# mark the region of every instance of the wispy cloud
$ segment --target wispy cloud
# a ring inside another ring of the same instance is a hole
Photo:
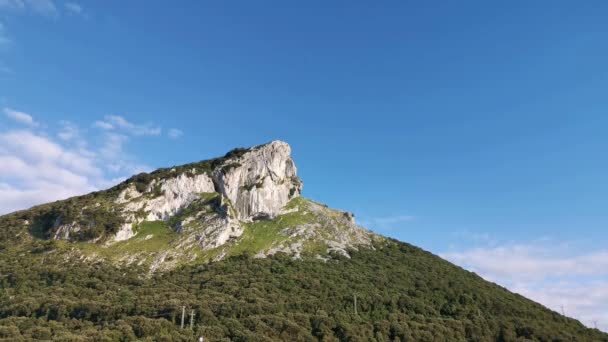
[[[20,10],[25,9],[26,3],[25,5],[25,0],[0,0],[0,9]]]
[[[386,230],[400,227],[401,226],[416,219],[416,217],[412,215],[401,214],[397,215],[378,217],[364,218],[360,220],[360,224],[368,228],[373,229],[379,229]]]
[[[21,12],[30,12],[36,14],[47,16],[55,16],[59,14],[58,8],[52,0],[0,0],[0,9]]]
[[[49,0],[25,0],[29,8],[33,11],[40,14],[49,16],[53,16],[58,14],[58,10],[53,1]]]
[[[381,217],[373,219],[373,221],[379,224],[384,225],[390,225],[398,223],[407,222],[411,221],[415,219],[415,217],[411,215],[397,215],[395,216]]]
[[[61,129],[57,134],[59,138],[65,141],[72,141],[79,138],[80,136],[80,130],[77,125],[74,124],[68,121],[60,121]]]
[[[100,155],[109,162],[103,166],[109,171],[114,173],[133,174],[151,170],[150,168],[142,164],[137,162],[136,158],[131,157],[124,149],[124,146],[129,142],[130,138],[126,135],[113,132],[106,132],[104,135],[104,139],[103,144],[99,150]]]
[[[97,120],[99,121],[95,121],[93,125],[94,127],[99,128],[105,130],[110,130],[114,128],[110,123],[103,121]]]
[[[451,251],[440,256],[479,274],[486,279],[500,284],[515,292],[537,301],[558,312],[563,308],[567,315],[579,319],[588,326],[592,326],[592,321],[597,321],[598,327],[608,330],[608,313],[605,309],[608,305],[608,250],[578,251],[565,244],[548,241],[525,244],[506,243],[489,247],[479,247],[458,251]]]
[[[11,41],[8,37],[5,26],[1,21],[0,23],[0,46],[5,45],[11,43]]]
[[[5,213],[40,203],[67,197],[95,190],[96,188],[95,182],[103,177],[101,171],[90,156],[84,155],[74,150],[62,146],[48,137],[26,130],[14,130],[0,133],[0,144],[2,148],[0,152],[0,213]]]
[[[57,130],[53,129],[54,125],[42,124],[37,122],[32,115],[5,107],[5,115],[23,126],[19,128],[10,128],[0,131],[0,214],[28,207],[33,205],[65,198],[105,188],[135,173],[151,170],[150,168],[128,153],[126,147],[130,140],[137,138],[141,128],[131,126],[128,121],[113,120],[113,128],[108,130],[90,132],[67,120],[60,121]],[[134,134],[130,135],[114,129],[115,126],[128,128]]]
[[[532,280],[543,279],[549,277],[578,276],[589,275],[608,275],[608,250],[589,253],[573,256],[565,256],[555,249],[544,246],[520,244],[513,244],[487,248],[476,248],[464,251],[445,254],[445,257],[457,263],[490,275],[502,278],[516,274],[518,279]]]
[[[125,118],[121,116],[115,115],[106,115],[103,121],[96,121],[93,126],[105,130],[114,130],[124,132],[122,133],[138,136],[149,135],[153,136],[157,136],[161,134],[162,130],[160,126],[148,123],[149,124],[135,124],[129,121]]]
[[[24,112],[19,111],[9,108],[4,108],[3,111],[4,112],[6,116],[15,121],[26,125],[34,127],[38,125],[38,124],[32,117],[32,116]]]
[[[168,132],[168,136],[173,139],[177,139],[181,137],[183,135],[183,131],[180,130],[175,128],[170,128]]]
[[[83,13],[83,9],[81,5],[77,3],[73,2],[66,2],[64,6],[67,12],[70,13],[79,15]]]

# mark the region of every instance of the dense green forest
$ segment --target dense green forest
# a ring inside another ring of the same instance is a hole
[[[247,255],[232,257],[219,262],[179,268],[170,272],[146,276],[146,271],[134,267],[121,269],[107,264],[86,262],[67,258],[53,249],[53,241],[37,243],[32,249],[4,244],[0,253],[0,339],[8,341],[41,340],[66,341],[193,341],[203,335],[206,341],[485,341],[608,341],[608,336],[508,291],[414,246],[394,241],[369,249],[351,252],[351,259],[335,254],[328,260],[294,260],[291,256],[279,255],[265,259],[257,259]],[[180,329],[182,308],[185,307],[185,327]]]

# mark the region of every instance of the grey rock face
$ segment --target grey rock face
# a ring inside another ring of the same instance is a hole
[[[214,172],[214,180],[218,187],[218,191],[230,200],[240,220],[249,220],[257,218],[271,218],[276,216],[284,205],[290,200],[300,195],[302,187],[301,181],[297,176],[297,169],[291,157],[291,148],[286,142],[275,141],[255,148],[236,159],[229,161],[223,169]]]
[[[300,195],[302,184],[297,175],[297,170],[291,156],[291,148],[286,142],[274,141],[268,144],[252,148],[240,154],[227,158],[209,174],[205,173],[195,174],[177,173],[168,178],[152,180],[143,193],[138,192],[132,184],[118,194],[115,202],[123,206],[122,212],[126,222],[118,231],[113,241],[122,241],[135,236],[131,226],[142,221],[168,220],[198,199],[201,193],[219,192],[222,199],[232,210],[235,217],[228,219],[231,215],[226,215],[222,224],[215,222],[211,225],[213,234],[203,234],[208,241],[201,241],[202,246],[218,246],[226,242],[229,237],[239,236],[242,232],[239,221],[251,221],[258,218],[274,218],[290,200]],[[142,211],[146,216],[141,217]],[[155,189],[160,190],[155,194]]]

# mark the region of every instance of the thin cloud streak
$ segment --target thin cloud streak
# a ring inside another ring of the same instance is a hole
[[[66,2],[64,6],[68,12],[75,14],[82,14],[83,10],[82,6],[80,4],[73,2]]]
[[[183,131],[180,130],[175,128],[170,128],[168,132],[168,136],[173,139],[177,139],[181,137],[183,135]]]
[[[380,217],[364,218],[358,222],[359,224],[367,228],[374,230],[389,230],[397,228],[402,227],[408,223],[417,219],[417,217],[412,215],[407,215],[403,214],[399,215]]]
[[[30,115],[24,112],[15,110],[10,108],[4,108],[3,111],[7,117],[17,122],[33,127],[38,126],[38,123],[34,121],[33,117]]]
[[[144,135],[157,136],[162,133],[162,129],[160,126],[152,124],[135,124],[129,121],[123,117],[118,115],[106,115],[103,121],[96,121],[93,126],[105,130],[115,130],[123,132],[130,135],[139,136],[146,136]]]
[[[59,15],[59,11],[55,3],[51,0],[0,0],[0,9],[8,10],[13,12],[32,13],[45,16],[53,17]]]

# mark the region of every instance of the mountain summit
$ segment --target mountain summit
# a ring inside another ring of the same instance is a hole
[[[20,213],[22,224],[28,227],[34,238],[72,242],[55,244],[89,260],[109,260],[117,264],[128,264],[148,265],[151,271],[166,270],[182,264],[203,261],[218,261],[229,255],[247,254],[262,257],[282,252],[299,258],[306,255],[321,258],[332,252],[348,256],[348,249],[371,245],[371,240],[379,237],[356,225],[352,214],[330,209],[323,205],[300,197],[302,182],[298,177],[290,146],[281,140],[249,148],[237,148],[219,158],[138,174],[110,189],[41,206]]]
[[[607,335],[485,280],[415,246],[377,235],[357,225],[351,213],[335,210],[301,196],[302,185],[288,144],[278,141],[254,147],[236,149],[219,158],[138,174],[109,189],[39,206],[0,217],[0,341],[193,341],[203,337],[208,341],[607,341]]]

